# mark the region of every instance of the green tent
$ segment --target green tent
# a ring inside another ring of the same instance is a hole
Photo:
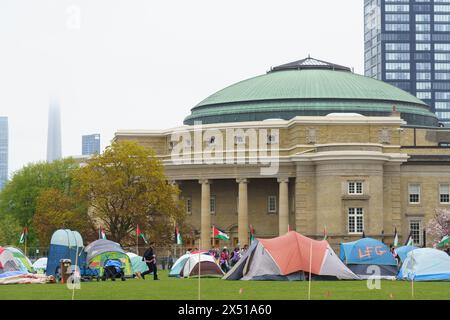
[[[34,273],[34,270],[31,262],[30,261],[24,254],[21,250],[13,247],[6,247],[5,249],[10,252],[19,264],[22,270],[30,273]]]
[[[96,269],[99,271],[99,275],[102,276],[104,271],[104,265],[107,260],[119,260],[121,263],[126,277],[131,277],[133,274],[130,258],[128,256],[123,250],[119,244],[108,240],[101,239],[95,241],[88,245],[85,249],[87,256],[88,267],[91,269]]]
[[[142,262],[142,257],[131,252],[128,252],[127,254],[131,261],[133,273],[140,272],[142,273],[149,270],[145,262],[143,260]]]

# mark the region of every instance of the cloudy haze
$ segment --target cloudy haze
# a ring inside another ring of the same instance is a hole
[[[107,145],[117,129],[159,129],[179,126],[192,107],[207,96],[224,87],[240,80],[264,73],[272,66],[304,58],[309,54],[314,57],[355,68],[355,72],[363,74],[363,0],[337,0],[163,0],[158,1],[144,0],[70,0],[0,0],[0,116],[9,116],[10,138],[10,173],[29,162],[45,160],[46,154],[48,104],[50,95],[57,96],[61,104],[63,156],[81,155],[81,134],[101,133],[102,149]]]

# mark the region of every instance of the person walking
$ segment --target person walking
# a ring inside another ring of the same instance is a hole
[[[147,264],[148,270],[144,272],[140,275],[143,277],[141,278],[145,280],[145,275],[152,273],[153,273],[153,276],[154,280],[159,280],[157,275],[157,271],[156,256],[153,248],[155,243],[151,242],[149,247],[145,252],[142,259]]]

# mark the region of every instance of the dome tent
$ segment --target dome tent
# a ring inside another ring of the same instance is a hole
[[[379,279],[395,279],[398,272],[397,267],[397,262],[386,245],[380,241],[370,238],[363,238],[353,242],[345,243],[341,243],[340,248],[340,258],[352,271],[363,279],[367,279],[369,277],[374,278],[374,274],[371,267],[376,266],[380,268],[380,272]]]
[[[450,256],[446,253],[437,249],[427,248],[421,248],[409,252],[402,266],[398,275],[398,279],[404,280],[425,281],[450,281]]]
[[[200,275],[200,277],[218,276],[222,277],[224,274],[223,272],[213,257],[209,254],[195,253],[197,254],[190,254],[188,258],[184,262],[183,266],[180,272],[179,277],[195,277]]]
[[[11,253],[18,263],[21,268],[22,271],[30,273],[33,273],[34,271],[31,261],[25,255],[20,249],[12,247],[6,247],[5,249],[11,252]]]
[[[126,277],[131,277],[133,273],[131,262],[129,257],[118,243],[108,240],[101,239],[93,242],[88,245],[85,249],[86,255],[86,260],[89,268],[98,270],[100,276],[102,276],[104,271],[103,266],[107,260],[119,260],[121,263]]]
[[[11,272],[14,272],[27,273],[27,271],[24,271],[18,261],[14,257],[11,251],[5,249],[7,248],[0,247],[0,274]]]
[[[209,255],[211,254],[207,251],[199,251],[191,253],[187,253],[182,256],[176,260],[171,269],[169,273],[169,277],[182,277],[184,273],[184,269],[185,265],[189,260],[189,258],[193,255],[198,255],[198,254],[211,256]]]
[[[55,276],[59,269],[61,259],[70,259],[73,266],[77,260],[77,264],[80,268],[84,265],[86,260],[85,255],[83,251],[83,241],[81,235],[77,231],[73,231],[68,229],[61,229],[54,232],[51,239],[48,257],[47,265],[46,274]]]
[[[224,277],[225,280],[304,280],[303,274],[311,269],[311,273],[316,276],[328,278],[331,277],[339,279],[352,279],[357,280],[360,278],[343,264],[333,250],[325,240],[319,241],[308,238],[294,231],[290,231],[286,235],[271,239],[257,239],[253,241],[250,247],[240,260],[236,264]],[[312,247],[312,260],[310,257]]]
[[[45,257],[41,258],[40,258],[33,263],[33,269],[38,273],[43,273],[45,274],[47,266],[47,261],[49,260]]]
[[[131,252],[127,252],[126,254],[127,254],[131,262],[132,268],[133,273],[139,272],[141,273],[145,272],[149,270],[147,265],[142,259],[142,257],[136,254]]]
[[[395,250],[398,255],[400,259],[401,263],[403,263],[407,257],[407,256],[410,251],[418,249],[417,247],[413,246],[402,246],[395,249]]]

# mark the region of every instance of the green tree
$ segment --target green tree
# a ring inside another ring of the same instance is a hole
[[[0,217],[0,245],[12,245],[17,246],[19,243],[21,233],[23,229],[16,219],[10,216],[5,215],[5,216]]]
[[[37,200],[42,191],[50,189],[57,189],[67,194],[71,192],[72,184],[71,173],[80,166],[75,160],[69,158],[48,163],[38,163],[30,164],[15,173],[12,178],[6,185],[0,194],[0,221],[8,217],[16,221],[21,227],[29,226],[29,241],[31,245],[37,245],[36,236],[32,227],[33,218],[36,211],[36,206]]]
[[[86,166],[80,167],[74,175],[74,179],[80,196],[87,200],[92,209],[92,216],[105,230],[109,239],[125,244],[134,244],[134,231],[137,224],[148,238],[160,243],[171,241],[174,223],[183,221],[184,213],[181,202],[176,200],[174,196],[179,193],[178,188],[167,183],[162,164],[155,156],[153,151],[130,141],[115,142],[101,154],[88,160]]]

